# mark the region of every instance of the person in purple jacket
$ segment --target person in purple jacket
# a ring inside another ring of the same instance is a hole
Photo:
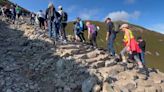
[[[88,39],[90,40],[90,44],[95,47],[97,47],[96,39],[97,37],[97,31],[95,27],[97,27],[95,25],[91,24],[91,22],[89,20],[87,23],[86,21],[86,25],[88,30]]]

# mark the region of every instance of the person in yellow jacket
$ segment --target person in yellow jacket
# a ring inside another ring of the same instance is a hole
[[[136,62],[137,60],[138,66],[139,68],[143,68],[143,65],[140,59],[139,58],[138,54],[141,53],[141,50],[138,45],[137,41],[136,41],[134,36],[132,32],[129,28],[129,25],[127,24],[123,24],[120,28],[122,32],[123,30],[124,34],[125,32],[123,42],[124,42],[124,46],[125,46],[123,50],[122,49],[121,54],[123,62],[127,62],[125,55],[126,52],[132,54],[133,54],[133,56],[135,60]]]

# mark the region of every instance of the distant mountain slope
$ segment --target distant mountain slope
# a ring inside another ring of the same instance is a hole
[[[138,25],[130,24],[132,30],[135,36],[135,37],[140,36],[141,36],[145,39],[147,43],[146,50],[147,51],[146,58],[146,63],[149,65],[147,66],[159,68],[160,70],[164,72],[164,66],[163,68],[164,62],[164,35],[147,29],[139,26]],[[100,28],[100,29],[97,40],[99,48],[100,47],[106,48],[106,44],[107,42],[105,41],[106,33],[106,27],[104,23],[96,21],[92,21],[92,23],[99,26]],[[118,54],[120,51],[123,47],[122,42],[123,34],[124,33],[120,32],[117,34],[117,38],[115,42],[115,48]],[[68,24],[67,29],[67,33],[72,35],[73,33],[73,23],[71,22],[69,23]],[[118,24],[122,24],[126,22],[119,21],[115,22]],[[87,34],[87,32],[84,33]]]

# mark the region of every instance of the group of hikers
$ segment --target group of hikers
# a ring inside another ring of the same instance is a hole
[[[115,39],[117,38],[117,34],[120,30],[121,31],[124,33],[123,44],[124,42],[124,47],[120,53],[119,59],[121,59],[123,63],[124,62],[128,62],[126,57],[125,56],[126,53],[130,54],[128,56],[130,60],[132,60],[136,61],[139,69],[143,69],[145,66],[145,62],[144,57],[146,42],[141,38],[143,37],[138,37],[136,41],[136,39],[129,25],[128,24],[124,24],[115,26],[115,22],[114,21],[113,23],[111,18],[106,18],[105,22],[107,26],[106,38],[107,44],[107,48],[108,52],[112,57],[116,57],[116,55],[114,47]],[[30,18],[32,26],[33,24],[34,26],[36,18],[39,22],[39,25],[41,29],[44,29],[48,31],[48,36],[58,42],[59,40],[63,42],[63,43],[67,43],[68,39],[67,41],[66,31],[65,29],[67,25],[68,18],[68,14],[64,11],[62,6],[59,6],[57,11],[53,4],[54,3],[49,3],[48,7],[45,12],[43,10],[39,10],[39,12],[35,14],[36,13],[31,13],[31,18]],[[75,41],[78,41],[83,43],[87,42],[86,41],[84,34],[84,31],[87,30],[88,34],[88,38],[90,45],[94,46],[92,47],[97,47],[97,41],[96,43],[97,38],[100,28],[97,26],[91,23],[91,21],[85,21],[85,22],[80,18],[78,17],[73,24],[74,24],[73,28],[74,36]],[[11,9],[11,10],[8,8],[3,9],[3,16],[7,16],[14,17],[9,14],[5,12],[11,11],[9,12],[12,13],[13,13],[15,19],[15,15],[19,17],[20,12],[19,14],[20,9],[17,9],[18,6],[13,6]]]
[[[22,9],[17,5],[6,5],[2,7],[0,7],[1,9],[0,8],[1,13],[0,14],[3,16],[12,20],[12,23],[14,23],[16,19],[19,19],[20,18],[22,13]]]

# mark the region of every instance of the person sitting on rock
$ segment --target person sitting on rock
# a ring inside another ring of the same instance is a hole
[[[97,29],[95,25],[91,24],[91,22],[89,20],[87,23],[86,21],[86,25],[88,30],[88,39],[90,40],[90,44],[95,47],[97,47],[96,39],[97,35],[97,30],[95,29]]]
[[[143,65],[141,61],[138,56],[138,53],[141,53],[141,49],[139,47],[137,42],[134,37],[132,32],[129,28],[129,25],[127,24],[123,24],[120,28],[120,30],[124,32],[125,34],[124,33],[124,37],[123,41],[125,46],[123,50],[121,51],[121,55],[123,62],[127,62],[125,55],[126,51],[127,52],[134,55],[133,56],[133,57],[136,62],[137,60],[138,66],[141,70],[143,67]]]

